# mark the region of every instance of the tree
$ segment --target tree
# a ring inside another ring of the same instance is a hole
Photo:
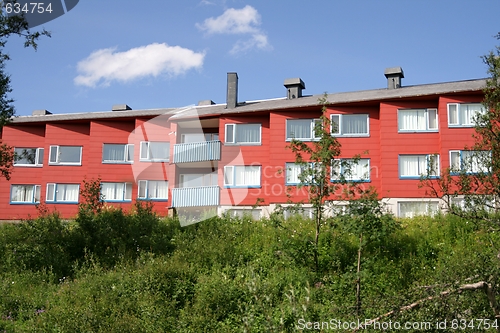
[[[475,123],[474,144],[470,147],[464,147],[465,153],[459,156],[460,162],[442,171],[440,179],[434,179],[428,175],[423,177],[421,185],[427,189],[429,195],[441,198],[448,212],[478,222],[486,222],[489,228],[500,229],[500,221],[498,214],[500,210],[500,82],[500,45],[495,50],[482,57],[483,61],[488,67],[488,77],[484,91],[483,112],[479,112],[474,116]],[[495,37],[500,40],[500,33]]]
[[[326,94],[318,100],[322,108],[322,114],[314,127],[314,141],[306,142],[293,138],[287,147],[295,154],[295,164],[299,166],[301,170],[298,187],[307,189],[308,199],[313,208],[313,218],[315,225],[315,235],[313,243],[314,249],[314,261],[317,272],[319,268],[318,247],[321,226],[324,222],[326,211],[335,209],[330,205],[332,199],[339,200],[349,200],[361,197],[365,190],[356,183],[349,180],[352,175],[353,166],[358,164],[360,159],[359,154],[348,160],[339,158],[341,153],[341,145],[337,138],[331,135],[331,130],[335,130],[337,124],[331,122],[327,114],[327,98]],[[330,179],[336,179],[332,183]]]
[[[8,37],[12,35],[17,35],[24,38],[24,47],[31,47],[36,50],[38,45],[37,44],[38,39],[42,36],[50,36],[50,33],[44,30],[31,33],[28,29],[28,24],[22,16],[14,16],[8,17],[5,13],[1,13],[0,16],[0,176],[9,179],[14,155],[13,148],[1,142],[2,129],[11,119],[15,114],[15,109],[13,105],[13,100],[8,96],[12,90],[10,84],[10,77],[5,71],[5,62],[11,58],[4,50]],[[15,1],[5,1],[2,3],[14,3]]]

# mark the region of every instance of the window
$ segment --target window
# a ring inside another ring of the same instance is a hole
[[[288,207],[284,207],[283,212],[283,216],[285,219],[289,219],[293,217],[297,217],[313,219],[314,217],[314,208],[312,207],[298,207],[290,206]]]
[[[216,171],[211,173],[203,174],[181,174],[179,180],[180,178],[180,187],[183,188],[195,187],[212,186],[218,186],[218,175]]]
[[[160,180],[161,181],[145,180],[138,180],[138,199],[157,200],[168,200],[168,181]]]
[[[218,141],[219,137],[218,133],[187,133],[181,135],[181,143],[195,143],[209,141]]]
[[[368,114],[331,114],[331,131],[332,135],[341,136],[369,136],[369,119]]]
[[[143,161],[161,162],[165,161],[169,161],[170,147],[170,142],[141,142],[140,147],[140,160]]]
[[[78,203],[79,191],[79,184],[64,184],[48,183],[47,186],[46,198],[46,202],[63,203]]]
[[[101,185],[101,193],[104,197],[104,201],[131,201],[132,197],[132,183],[112,183],[102,182]]]
[[[356,164],[355,159],[348,159],[336,160],[337,162],[332,164],[332,170],[331,181],[338,181],[342,180],[351,181],[357,181],[370,182],[370,159],[364,159],[359,159]]]
[[[104,144],[103,147],[102,159],[102,163],[132,163],[134,158],[134,144]]]
[[[260,187],[261,173],[261,166],[224,166],[224,185],[228,187]]]
[[[40,185],[12,185],[11,190],[10,203],[23,204],[35,204],[40,202]]]
[[[44,148],[14,148],[15,155],[14,162],[14,166],[42,166],[43,164],[44,152]]]
[[[231,144],[261,144],[261,124],[225,124],[225,142]]]
[[[315,130],[317,124],[321,124],[321,119],[286,119],[286,140],[291,140],[293,139],[306,141],[307,140],[313,140],[319,138],[319,135],[316,135]]]
[[[436,131],[438,130],[438,120],[437,109],[408,109],[404,110],[398,110],[398,128],[399,132]]]
[[[419,178],[428,175],[432,177],[439,177],[439,155],[399,155],[399,174],[401,178]]]
[[[242,208],[244,209],[231,209],[227,211],[230,216],[235,217],[243,218],[244,217],[248,217],[253,219],[256,220],[260,219],[262,210],[260,209],[246,209]]]
[[[466,172],[467,173],[478,173],[482,172],[484,173],[488,172],[488,167],[491,163],[491,152],[487,151],[478,151],[456,150],[451,150],[450,153],[450,168],[452,173]]]
[[[56,165],[81,165],[82,151],[82,146],[50,146],[49,160],[49,164]]]
[[[299,177],[303,170],[303,166],[300,165],[295,163],[286,163],[285,166],[286,184],[289,185],[297,185],[301,183],[300,179]]]
[[[480,114],[485,112],[483,105],[479,103],[457,104],[459,103],[448,103],[448,123],[449,127],[473,127],[475,124],[475,118]]]
[[[426,202],[422,201],[409,201],[407,202],[398,202],[398,216],[404,218],[411,218],[420,215],[433,215],[437,213],[439,208],[438,207],[438,202],[434,202],[430,201]]]

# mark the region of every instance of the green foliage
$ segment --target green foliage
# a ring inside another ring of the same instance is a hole
[[[350,229],[338,223],[326,223],[318,245],[321,260],[318,272],[311,270],[310,251],[304,244],[311,244],[300,237],[314,238],[314,225],[299,216],[281,222],[283,227],[277,227],[271,219],[256,221],[247,218],[216,217],[181,229],[176,220],[159,220],[146,202],[142,202],[130,213],[104,208],[99,214],[84,216],[97,228],[83,230],[77,222],[66,222],[51,214],[27,223],[0,225],[0,331],[17,332],[53,331],[58,332],[295,332],[300,322],[320,322],[335,319],[346,321],[356,320],[355,307],[356,264],[359,238]],[[497,270],[494,245],[500,236],[482,229],[476,225],[453,215],[402,220],[399,227],[388,230],[384,236],[371,239],[364,247],[362,282],[363,320],[373,318],[425,298],[437,296],[462,284],[488,280]],[[483,291],[464,291],[437,298],[411,310],[396,312],[386,319],[394,321],[433,321],[466,318],[494,318]],[[377,217],[377,209],[366,209],[367,215],[372,211]]]

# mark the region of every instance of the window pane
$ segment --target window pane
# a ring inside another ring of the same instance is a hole
[[[63,146],[59,146],[59,163],[81,163],[81,147]]]
[[[126,145],[122,144],[104,144],[103,149],[103,161],[108,162],[123,162],[125,157],[125,155]]]
[[[56,201],[59,202],[66,202],[64,201],[76,202],[78,201],[79,187],[79,185],[67,184],[57,184],[56,187]]]
[[[148,151],[149,143],[147,142],[141,142],[140,155],[140,159],[148,159]]]
[[[226,166],[225,168],[224,166],[224,184],[227,185],[233,185],[233,175],[234,167],[230,166]]]
[[[148,181],[148,198],[153,199],[167,199],[168,197],[168,182],[164,181]]]
[[[235,142],[234,141],[234,126],[233,124],[230,124],[226,125],[226,142],[231,143]]]
[[[124,199],[127,200],[131,200],[132,198],[132,183],[126,183],[125,186],[125,194]]]
[[[260,185],[260,166],[235,166],[235,186],[256,186]]]
[[[149,150],[150,154],[149,159],[152,160],[168,160],[169,158],[169,154],[170,144],[167,142],[149,142]]]
[[[426,130],[426,110],[399,110],[398,114],[399,120],[399,130]]]
[[[134,160],[134,145],[132,144],[128,144],[127,147],[127,154],[126,161],[131,162]]]
[[[311,128],[311,119],[304,119],[292,120],[288,119],[287,122],[287,139],[312,139]]]
[[[47,190],[46,197],[46,201],[54,201],[55,185],[56,184],[47,184]]]
[[[293,163],[286,163],[286,183],[289,184],[299,184],[300,180],[299,176],[301,172],[301,166],[297,164]]]
[[[460,170],[460,152],[458,151],[451,151],[450,154],[450,168],[455,172]]]
[[[429,109],[427,110],[428,114],[428,120],[429,124],[428,128],[431,130],[436,129],[438,129],[437,110],[435,109]]]
[[[333,134],[339,134],[341,133],[340,128],[340,115],[332,115],[331,118],[332,135]]]
[[[422,160],[422,156],[400,156],[400,169],[401,167],[400,174],[402,176],[410,176],[419,177],[420,175],[420,170],[422,161],[423,159],[423,163],[425,163],[425,158],[423,158]]]
[[[41,194],[41,186],[39,185],[35,185],[35,194],[34,201],[35,203],[39,203],[40,202]]]
[[[35,165],[36,161],[36,148],[15,148],[14,150],[16,155],[15,160],[15,164]]]
[[[141,198],[146,198],[147,181],[139,180],[138,183],[138,197]]]
[[[459,123],[459,116],[457,106],[456,104],[448,104],[448,123],[451,125],[458,125]]]
[[[236,142],[239,143],[260,143],[260,129],[261,125],[259,124],[240,124],[236,125]]]
[[[49,162],[52,163],[58,163],[59,147],[57,146],[50,146],[50,150],[49,154],[50,154]]]
[[[32,203],[34,198],[34,196],[35,186],[31,185],[14,185],[12,186],[11,195],[11,202],[27,202]]]
[[[343,115],[342,117],[341,130],[341,134],[368,134],[367,119],[368,119],[366,115]]]
[[[38,151],[38,159],[37,164],[42,165],[43,165],[44,153],[44,148],[39,148]]]

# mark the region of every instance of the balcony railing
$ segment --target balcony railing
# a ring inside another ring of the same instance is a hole
[[[173,159],[173,163],[185,163],[196,162],[213,161],[220,160],[221,152],[221,141],[207,141],[205,142],[175,144],[174,147]]]
[[[220,190],[219,186],[206,186],[202,187],[180,188],[172,188],[172,207],[193,207],[214,206],[218,206],[220,202]]]

